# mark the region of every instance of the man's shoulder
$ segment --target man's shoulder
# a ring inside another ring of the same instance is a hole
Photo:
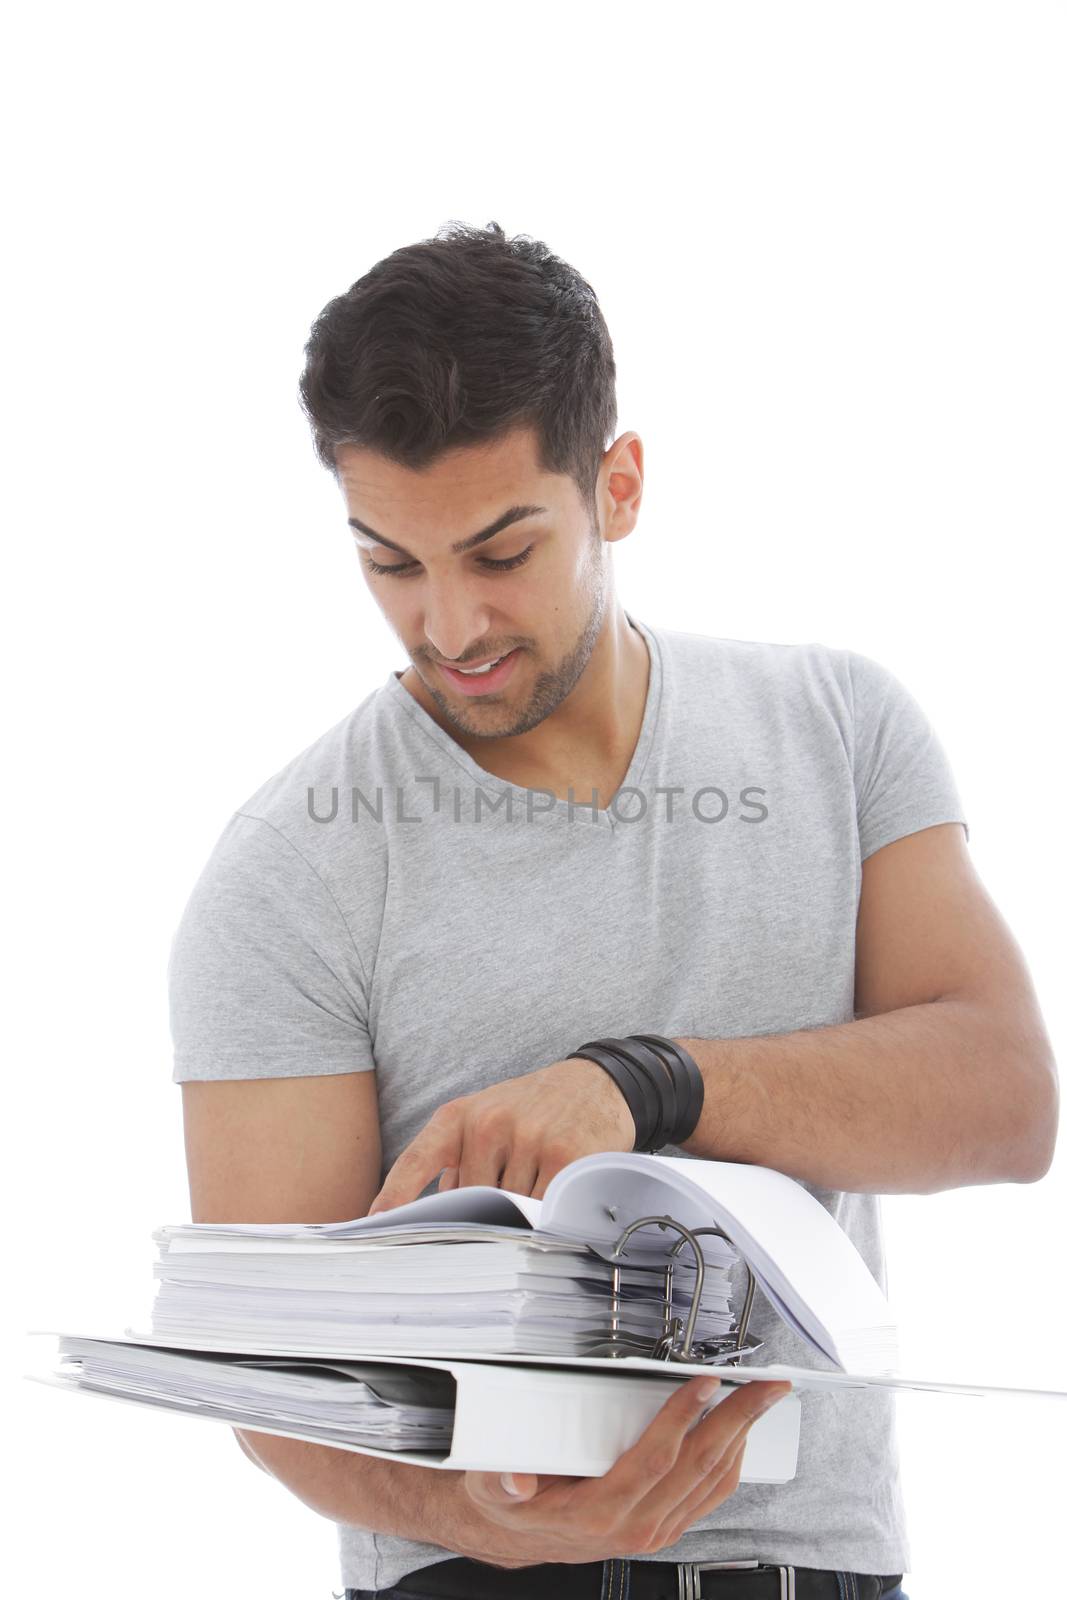
[[[352,826],[352,788],[374,782],[373,773],[393,756],[389,746],[392,721],[377,689],[269,776],[230,813],[200,869],[181,920],[180,939],[183,950],[217,939],[228,928],[252,930],[266,952],[281,946],[294,928],[313,931],[315,938],[329,939],[346,927],[358,950],[371,947],[389,876],[384,828]]]
[[[351,810],[353,790],[372,791],[395,754],[391,746],[396,737],[396,720],[390,717],[383,688],[378,688],[270,775],[236,807],[235,816],[261,827],[244,831],[262,833],[265,829],[281,836],[317,865],[327,862],[358,832],[328,825],[342,822]],[[359,829],[357,837],[369,844],[376,838],[376,831]]]
[[[776,691],[806,698],[846,703],[850,697],[849,660],[855,655],[849,649],[816,641],[786,642],[717,636],[660,627],[656,631],[683,692],[704,685],[745,698]]]

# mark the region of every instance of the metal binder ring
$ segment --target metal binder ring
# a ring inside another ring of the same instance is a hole
[[[732,1360],[735,1365],[740,1362],[753,1304],[756,1282],[751,1267],[746,1259],[737,1251],[745,1266],[747,1277],[747,1289],[736,1338],[736,1353]],[[666,1269],[666,1289],[665,1294],[668,1319],[670,1314],[672,1290],[673,1261],[687,1240],[681,1238],[670,1252]],[[690,1244],[699,1235],[713,1235],[721,1238],[736,1250],[736,1245],[720,1227],[709,1226],[691,1230],[689,1237]],[[694,1251],[703,1258],[698,1246],[693,1244]],[[702,1282],[702,1263],[698,1281]],[[695,1304],[700,1303],[698,1293]]]
[[[664,1300],[665,1322],[664,1332],[653,1350],[653,1359],[700,1362],[702,1358],[692,1353],[692,1344],[703,1287],[705,1266],[703,1255],[697,1240],[698,1235],[711,1234],[719,1237],[736,1249],[728,1235],[720,1228],[708,1227],[691,1230],[669,1216],[651,1216],[636,1220],[623,1231],[612,1250],[613,1261],[611,1327],[612,1341],[618,1336],[621,1301],[621,1272],[617,1259],[621,1255],[630,1236],[640,1228],[655,1224],[663,1230],[670,1227],[682,1235],[671,1251],[666,1267]],[[687,1241],[693,1250],[696,1278],[681,1351],[673,1350],[681,1326],[680,1319],[672,1315],[673,1259]],[[755,1279],[746,1260],[748,1286],[736,1342],[737,1353],[733,1359],[735,1364],[740,1360],[754,1297]]]
[[[651,1216],[636,1220],[625,1229],[613,1248],[612,1255],[615,1259],[621,1255],[630,1236],[638,1229],[655,1224],[663,1230],[669,1227],[684,1235],[679,1244],[688,1241],[694,1250],[696,1275],[696,1283],[687,1321],[681,1354],[675,1353],[675,1359],[686,1361],[700,1360],[693,1356],[691,1348],[704,1280],[704,1263],[702,1253],[693,1233],[683,1225],[668,1216]],[[680,1319],[673,1317],[670,1296],[672,1268],[668,1264],[665,1291],[665,1330],[653,1353],[653,1359],[670,1359],[674,1342],[680,1326]],[[621,1279],[620,1269],[616,1263],[613,1270],[613,1316]]]

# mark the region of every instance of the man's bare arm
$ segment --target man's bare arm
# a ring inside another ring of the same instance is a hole
[[[323,1445],[245,1429],[233,1429],[246,1454],[312,1510],[333,1521],[437,1545],[461,1555],[488,1562],[509,1555],[501,1546],[500,1528],[478,1513],[463,1488],[461,1473],[381,1459]]]
[[[671,1395],[633,1446],[601,1478],[515,1474],[519,1498],[509,1497],[498,1474],[422,1468],[255,1432],[246,1435],[257,1451],[262,1447],[271,1471],[309,1507],[329,1519],[437,1544],[442,1549],[504,1568],[604,1560],[621,1552],[648,1556],[675,1543],[682,1533],[724,1502],[737,1489],[748,1432],[757,1419],[790,1389],[787,1383],[756,1382],[739,1385],[709,1411],[705,1408],[720,1380],[706,1372],[685,1382]]]
[[[872,854],[865,863],[857,932],[855,1022],[786,1034],[726,1040],[679,1039],[701,1067],[706,1097],[700,1122],[683,1147],[694,1156],[766,1165],[824,1188],[858,1192],[926,1192],[1001,1181],[1030,1182],[1043,1176],[1052,1161],[1058,1118],[1058,1082],[1053,1053],[1023,955],[973,869],[960,824],[944,824],[909,835]]]
[[[381,1178],[381,1141],[374,1072],[288,1078],[194,1082],[182,1084],[185,1145],[192,1221],[282,1222],[350,1220],[365,1214]],[[437,1543],[448,1529],[456,1538],[473,1517],[457,1511],[459,1475],[236,1427],[232,1430],[243,1453],[311,1508],[339,1521]]]

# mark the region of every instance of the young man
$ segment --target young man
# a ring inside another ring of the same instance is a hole
[[[635,1122],[609,1074],[570,1053],[588,1040],[646,1031],[678,1040],[700,1066],[706,1098],[696,1131],[666,1153],[765,1164],[805,1182],[883,1278],[877,1194],[1040,1178],[1052,1159],[1057,1107],[1056,1069],[1023,957],[970,865],[961,802],[943,749],[915,700],[888,670],[850,649],[738,641],[654,627],[618,603],[609,546],[635,528],[643,487],[640,437],[617,437],[612,347],[592,289],[542,246],[491,227],[454,230],[394,253],[323,310],[310,337],[301,391],[320,457],[336,475],[368,587],[410,661],[234,811],[190,897],[170,954],[174,1079],[182,1084],[193,1220],[331,1220],[403,1203],[433,1184],[491,1184],[538,1197],[563,1165],[592,1151],[632,1149]],[[338,1527],[346,1593],[483,1595],[699,1593],[692,1563],[757,1562],[729,1573],[730,1597],[894,1595],[908,1565],[889,1395],[803,1396],[798,1475],[786,1486],[737,1485],[753,1396],[733,1396],[698,1426],[694,1381],[604,1480],[518,1478],[516,1497],[494,1475],[441,1473],[253,1432],[237,1435],[247,1454]],[[761,1300],[752,1325],[767,1361],[812,1364],[811,1352]]]

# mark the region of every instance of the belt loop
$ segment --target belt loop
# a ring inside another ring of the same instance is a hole
[[[603,1562],[603,1570],[601,1600],[624,1600],[625,1591],[629,1589],[625,1560],[610,1558]]]

